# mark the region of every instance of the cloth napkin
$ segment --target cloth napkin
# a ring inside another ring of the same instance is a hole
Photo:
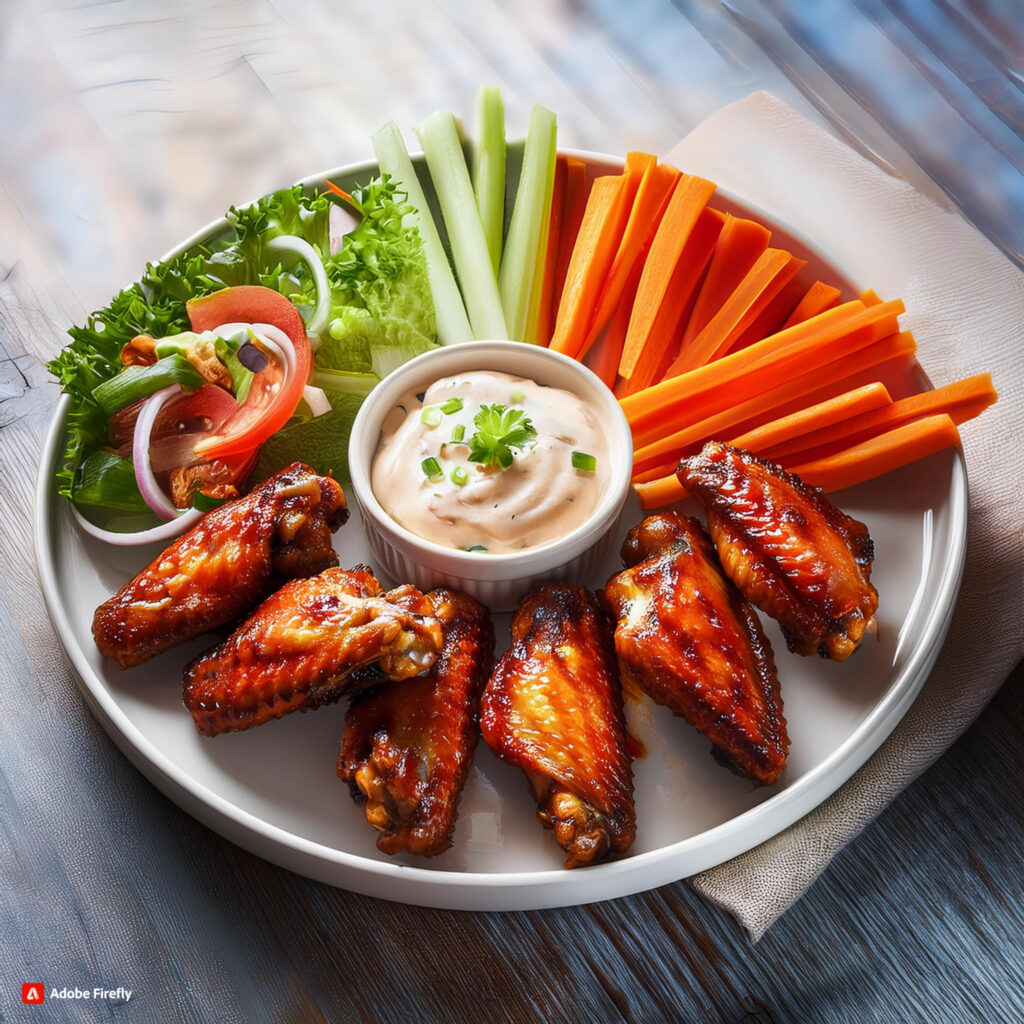
[[[688,880],[694,889],[736,916],[755,942],[821,873],[832,858],[967,729],[1024,654],[1024,458],[1019,440],[1024,407],[1024,274],[953,210],[940,208],[904,181],[890,176],[772,95],[760,91],[715,113],[686,137],[666,159],[684,171],[706,177],[776,216],[808,237],[825,240],[834,260],[857,282],[887,298],[902,297],[909,312],[900,321],[916,334],[919,360],[935,386],[989,370],[1001,399],[962,431],[970,489],[968,549],[964,579],[951,628],[932,674],[907,716],[877,752],[842,788],[807,816],[758,848]]]

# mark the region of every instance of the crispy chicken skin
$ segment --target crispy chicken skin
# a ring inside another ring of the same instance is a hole
[[[680,480],[707,508],[710,531],[726,573],[753,604],[780,622],[790,650],[803,655],[819,654],[840,661],[852,655],[877,608],[878,594],[869,581],[874,548],[866,526],[841,512],[816,488],[809,487],[797,477],[748,453],[712,440],[697,455],[683,461],[676,472]]]
[[[333,478],[320,476],[301,463],[295,463],[259,485],[250,493],[206,513],[198,523],[97,609],[93,621],[94,640],[101,653],[116,660],[122,668],[137,665],[181,642],[238,620],[287,579],[313,575],[337,563],[330,536],[348,517],[343,490]]]
[[[435,618],[407,609],[409,602],[423,602],[423,596],[410,585],[382,595],[380,585],[366,566],[358,566],[348,571],[333,567],[312,578],[291,581],[266,600],[229,638],[187,665],[184,675],[184,702],[201,734],[210,736],[255,726],[293,711],[310,709],[339,698],[348,688],[350,672],[374,661],[388,678],[404,679],[432,667],[442,644],[441,625]]]
[[[366,820],[379,831],[377,848],[388,854],[403,852],[430,857],[442,853],[451,845],[459,797],[470,768],[479,734],[478,716],[481,692],[494,662],[495,631],[487,610],[473,598],[459,591],[441,589],[424,596],[430,612],[442,624],[443,644],[439,658],[427,675],[386,683],[356,695],[346,717],[337,769],[338,776],[349,784],[354,798],[365,803]]]
[[[575,583],[545,583],[528,595],[512,618],[511,646],[494,668],[481,701],[481,728],[484,739],[498,757],[524,770],[538,803],[538,818],[545,827],[553,828],[557,840],[566,853],[566,867],[585,866],[626,850],[634,840],[636,830],[631,763],[610,625],[590,594]]]
[[[716,756],[739,774],[765,786],[776,781],[786,762],[789,743],[772,651],[752,608],[719,569],[711,543],[699,522],[674,511],[650,516],[629,532],[621,553],[626,569],[613,577],[598,596],[617,619],[614,641],[623,675],[633,681],[651,697],[685,719],[711,740]]]

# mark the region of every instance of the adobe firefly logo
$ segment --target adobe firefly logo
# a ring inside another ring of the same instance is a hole
[[[39,983],[25,983],[22,987],[22,1000],[23,1004],[33,1005],[42,1004],[45,998],[45,989],[43,984]]]

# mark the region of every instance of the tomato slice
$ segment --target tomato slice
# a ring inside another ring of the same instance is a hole
[[[270,288],[253,284],[228,288],[188,302],[187,311],[194,331],[214,330],[227,323],[241,322],[270,324],[283,331],[291,341],[295,352],[295,372],[290,374],[274,360],[256,374],[246,400],[212,437],[196,445],[196,453],[208,459],[251,451],[284,426],[297,407],[312,371],[312,354],[301,315],[287,297]]]

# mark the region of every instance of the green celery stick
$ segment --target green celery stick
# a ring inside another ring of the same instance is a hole
[[[543,261],[550,215],[556,155],[556,118],[552,112],[537,104],[532,111],[517,194],[499,272],[499,286],[510,338],[524,341],[536,339],[536,314],[532,328],[530,324],[531,310],[539,311],[539,288],[543,271],[538,271],[538,261]]]
[[[464,304],[426,200],[399,129],[394,122],[388,122],[373,137],[372,141],[381,171],[400,183],[416,213],[411,215],[419,231],[424,247],[432,296],[434,301],[438,342],[447,345],[473,340],[473,334]]]
[[[501,90],[495,86],[481,86],[477,98],[478,137],[474,153],[472,180],[478,209],[495,275],[499,272],[501,258],[504,224],[506,149],[504,108]]]
[[[440,204],[458,278],[473,334],[476,339],[504,339],[508,337],[500,296],[455,119],[451,111],[437,111],[426,118],[416,129]]]

